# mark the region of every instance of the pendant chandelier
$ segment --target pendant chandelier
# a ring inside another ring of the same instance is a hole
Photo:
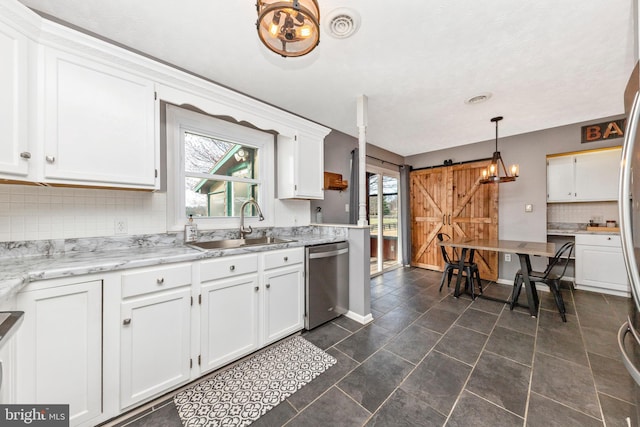
[[[479,182],[483,184],[494,183],[502,183],[515,181],[519,173],[519,167],[516,163],[510,166],[509,170],[506,169],[500,153],[498,150],[498,122],[502,120],[502,116],[491,118],[491,122],[495,122],[496,129],[495,148],[491,161],[487,168],[482,171],[482,177]]]
[[[319,44],[319,8],[316,0],[257,0],[257,10],[258,16],[257,27],[258,35],[263,44],[272,51],[284,57],[297,57],[305,55],[314,49]]]

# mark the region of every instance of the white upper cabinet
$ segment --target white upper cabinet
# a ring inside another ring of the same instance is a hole
[[[612,149],[606,149],[568,155],[549,157],[547,161],[547,202],[554,202],[616,201],[618,197],[618,183],[621,155],[621,148],[617,147]]]
[[[28,68],[28,38],[10,27],[0,22],[0,80],[0,150],[0,177],[7,179],[20,179],[28,174],[29,158],[27,134],[28,126],[28,91],[27,80],[29,75]]]
[[[156,103],[153,82],[117,68],[50,48],[44,48],[44,177],[47,182],[151,189],[155,188],[157,163],[155,136]]]
[[[293,138],[279,137],[277,145],[278,199],[324,199],[323,183],[324,169],[324,137],[301,134]]]

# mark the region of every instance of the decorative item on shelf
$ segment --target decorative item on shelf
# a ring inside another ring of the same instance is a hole
[[[316,223],[320,224],[321,223],[323,222],[322,214],[321,209],[321,207],[316,207]]]
[[[342,179],[342,175],[340,174],[328,172],[324,172],[324,190],[334,190],[343,191],[348,188],[348,181]]]
[[[305,55],[313,50],[319,44],[319,23],[320,17],[318,4],[316,0],[258,0],[256,5],[258,14],[257,29],[259,37],[263,44],[272,51],[284,57],[296,57]]]
[[[496,127],[495,150],[493,154],[492,159],[488,167],[482,171],[482,177],[479,182],[483,184],[510,182],[515,181],[519,174],[519,166],[516,164],[511,165],[509,169],[507,170],[501,157],[501,155],[498,149],[498,122],[504,119],[502,116],[491,118],[491,122],[495,122]],[[502,168],[502,173],[501,175],[500,168]]]

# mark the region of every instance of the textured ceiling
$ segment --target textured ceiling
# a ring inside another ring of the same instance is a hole
[[[349,39],[334,39],[322,27],[320,45],[308,55],[300,58],[283,58],[262,47],[255,31],[255,0],[177,0],[20,0],[28,6],[201,75],[219,83],[356,137],[356,98],[363,93],[369,97],[367,141],[404,156],[493,139],[496,130],[489,118],[500,114],[506,118],[499,124],[501,137],[624,113],[622,95],[634,62],[632,0],[544,0],[529,2],[506,0],[471,1],[397,0],[392,2],[376,0],[319,0],[321,18],[340,6],[356,10],[363,19],[359,31]],[[486,102],[470,106],[463,101],[477,94],[488,92],[493,96]]]

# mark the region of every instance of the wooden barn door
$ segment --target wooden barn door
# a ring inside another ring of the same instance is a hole
[[[442,232],[455,238],[462,237],[488,239],[498,239],[498,184],[481,185],[479,181],[482,169],[486,167],[488,161],[483,161],[452,166],[413,171],[410,179],[412,250],[412,265],[441,271],[443,267],[441,252],[437,244],[437,233]],[[488,280],[496,280],[498,276],[498,253],[486,251],[476,251],[475,260],[478,264],[482,278]]]
[[[450,170],[452,185],[451,199],[449,204],[450,208],[452,234],[454,238],[464,237],[474,239],[498,239],[498,183],[480,184],[479,181],[482,171],[488,163],[484,161],[452,166]],[[476,251],[474,260],[477,264],[482,278],[488,280],[496,280],[498,276],[498,254],[494,251]]]

